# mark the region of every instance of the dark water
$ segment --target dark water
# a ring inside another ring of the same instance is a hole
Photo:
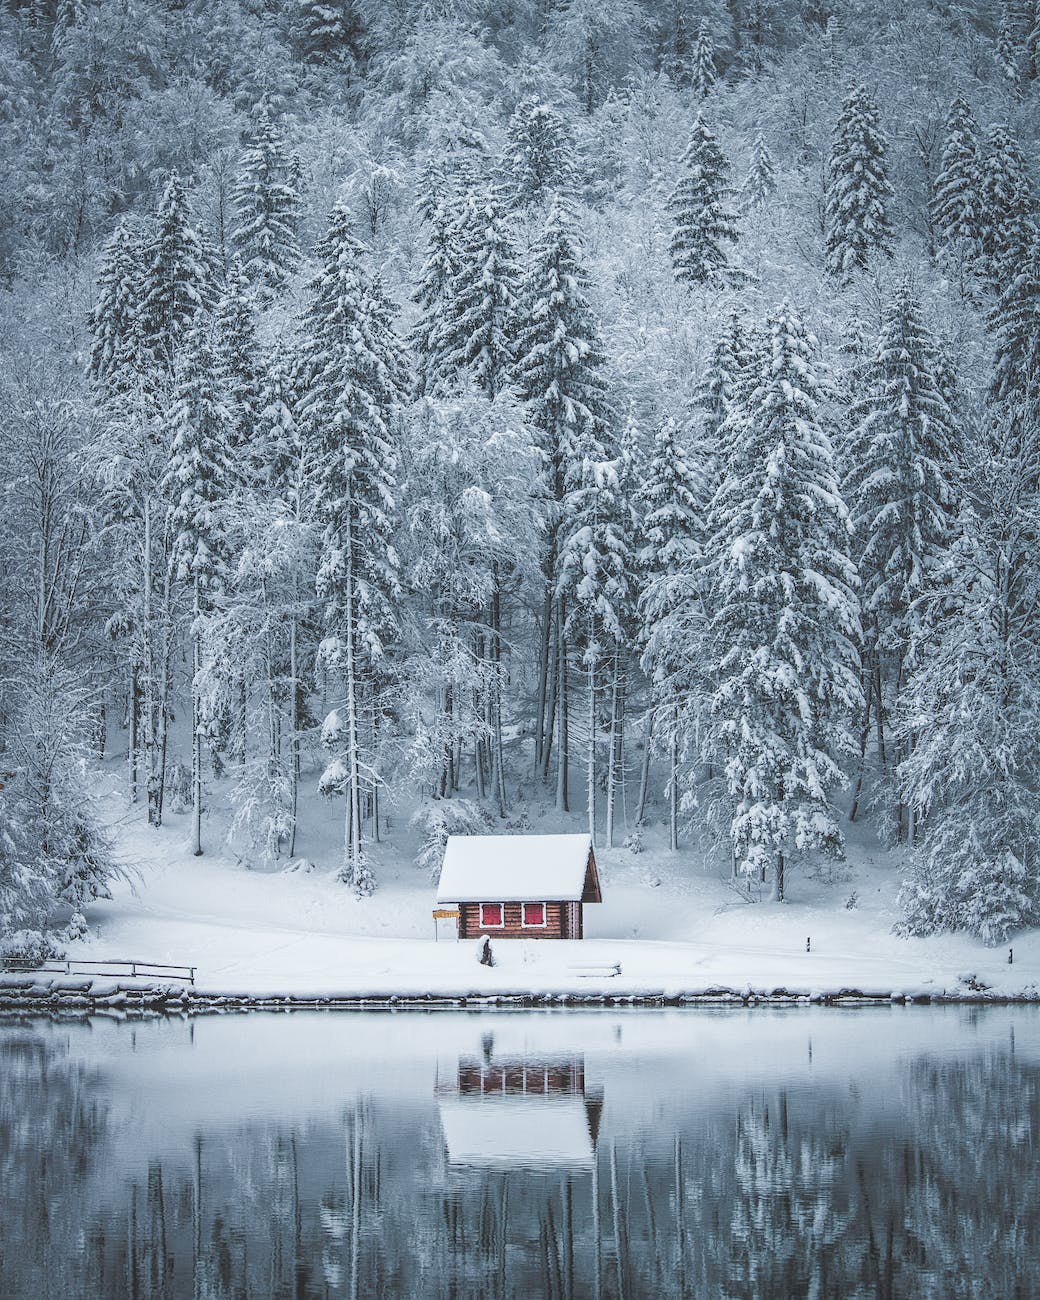
[[[22,1297],[489,1297],[1040,1297],[1040,1016],[1036,1009],[888,1008],[874,1011],[262,1015],[169,1022],[0,1023],[0,1297]]]

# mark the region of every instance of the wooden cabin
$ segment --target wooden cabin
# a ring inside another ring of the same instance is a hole
[[[438,906],[456,906],[458,938],[522,938],[583,939],[583,905],[602,901],[594,852],[589,834],[546,835],[449,836],[437,891]]]

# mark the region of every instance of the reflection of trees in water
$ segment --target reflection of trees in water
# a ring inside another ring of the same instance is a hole
[[[1032,1297],[1040,1294],[1040,1076],[1034,1066],[1021,1066],[1009,1051],[970,1061],[917,1061],[910,1069],[906,1086],[914,1109],[916,1148],[903,1151],[906,1183],[907,1257],[915,1261],[922,1292],[953,1297]]]
[[[70,1293],[67,1283],[90,1295],[96,1278],[98,1255],[104,1250],[103,1231],[88,1229],[81,1217],[84,1191],[106,1132],[105,1112],[96,1094],[95,1083],[81,1067],[69,1061],[62,1039],[19,1030],[6,1030],[0,1037],[0,1244],[0,1296],[56,1296]]]
[[[452,1166],[430,1102],[349,1101],[337,1123],[254,1124],[197,1139],[172,1162],[140,1153],[140,1164],[99,1192],[95,1178],[109,1135],[96,1100],[98,1086],[32,1036],[0,1040],[0,1198],[3,1242],[18,1241],[18,1260],[5,1250],[3,1295],[125,1296],[143,1300],[423,1296],[433,1300],[495,1300],[534,1295],[560,1300],[656,1297],[797,1297],[1024,1296],[1040,1294],[1040,1172],[1040,1083],[1035,1068],[1019,1065],[1011,1052],[964,1060],[918,1061],[890,1079],[889,1093],[860,1098],[854,1090],[755,1088],[709,1113],[665,1114],[648,1130],[634,1132],[609,1097],[594,1165],[532,1170]]]

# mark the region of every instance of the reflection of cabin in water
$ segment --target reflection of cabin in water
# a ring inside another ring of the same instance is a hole
[[[602,1092],[586,1090],[584,1056],[573,1054],[544,1059],[515,1056],[495,1057],[489,1053],[482,1057],[460,1056],[455,1079],[436,1086],[449,1164],[509,1169],[519,1166],[591,1168],[594,1162],[603,1102]]]
[[[480,937],[581,939],[583,935],[583,905],[602,901],[596,863],[590,836],[586,835],[449,836],[437,891],[437,903],[457,905],[457,932],[460,939]]]

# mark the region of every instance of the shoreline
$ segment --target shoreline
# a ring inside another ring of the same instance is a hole
[[[105,980],[71,977],[43,980],[28,975],[0,976],[0,1017],[41,1014],[56,1018],[83,1018],[92,1016],[195,1015],[272,1011],[360,1011],[653,1009],[670,1008],[709,1009],[819,1007],[856,1007],[951,1005],[1038,1005],[1040,993],[1035,989],[1014,993],[997,993],[986,990],[875,990],[845,986],[831,990],[793,989],[782,987],[740,990],[718,985],[682,991],[653,990],[614,993],[598,987],[587,992],[514,990],[490,992],[471,988],[423,993],[376,988],[349,992],[281,993],[204,990],[143,980]]]

